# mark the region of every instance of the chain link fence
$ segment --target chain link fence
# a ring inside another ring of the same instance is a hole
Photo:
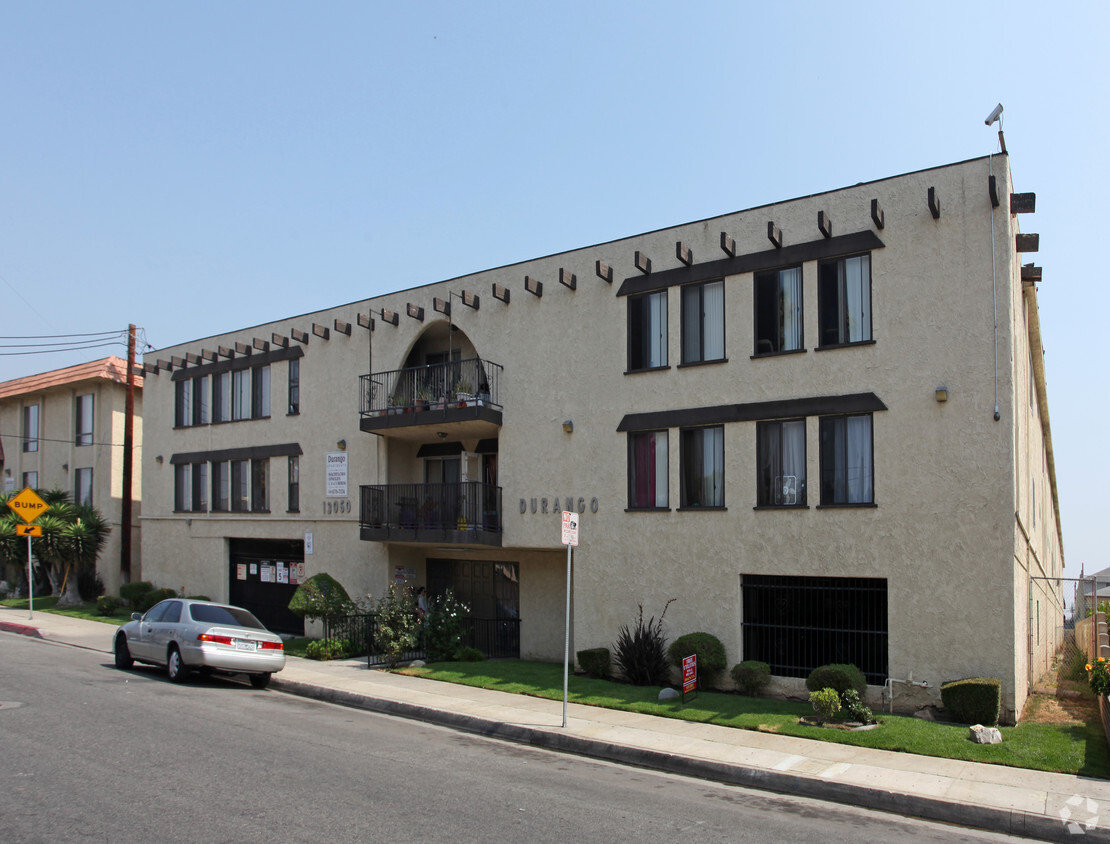
[[[1030,577],[1029,590],[1028,628],[1029,640],[1029,677],[1030,691],[1055,692],[1068,689],[1071,684],[1080,684],[1073,688],[1086,687],[1087,673],[1084,666],[1096,656],[1097,638],[1094,615],[1099,609],[1110,610],[1110,579]]]

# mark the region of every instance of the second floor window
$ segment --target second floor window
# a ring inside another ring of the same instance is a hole
[[[254,367],[251,371],[251,418],[266,418],[270,416],[270,369],[269,365]]]
[[[74,441],[77,446],[89,445],[93,444],[93,416],[94,398],[93,394],[79,395],[75,400],[75,434]]]
[[[755,354],[760,355],[799,350],[803,348],[802,274],[800,266],[755,274]]]
[[[93,506],[93,469],[91,468],[76,468],[74,475],[74,502],[80,505]]]
[[[295,455],[288,456],[288,511],[292,513],[299,512],[299,457]]]
[[[39,448],[39,404],[25,405],[22,410],[22,451],[27,452],[37,452]]]
[[[211,508],[213,512],[226,512],[230,510],[229,491],[229,461],[213,461],[211,465]]]
[[[299,413],[300,401],[299,359],[295,358],[289,361],[288,376],[288,414],[295,415]]]
[[[806,505],[806,419],[791,420],[760,422],[757,428],[757,458],[758,462],[757,505],[761,507],[802,507]]]
[[[682,288],[682,363],[687,364],[724,359],[724,282],[719,280],[700,284],[692,284]]]
[[[683,429],[680,434],[681,440],[680,462],[681,466],[681,506],[685,508],[712,507],[724,507],[724,475],[723,426],[714,426],[703,428]]]
[[[636,296],[628,297],[628,334],[629,352],[628,369],[632,371],[667,367],[667,293],[665,290]]]
[[[661,509],[669,507],[668,488],[669,484],[668,463],[668,431],[630,432],[628,436],[629,486],[629,509]]]
[[[251,510],[255,512],[269,512],[269,476],[270,462],[268,458],[251,460]]]
[[[231,420],[231,380],[229,372],[223,372],[212,375],[212,422],[225,422]]]
[[[247,512],[250,508],[250,460],[231,460],[230,465],[230,486],[231,490],[230,509],[234,512]]]

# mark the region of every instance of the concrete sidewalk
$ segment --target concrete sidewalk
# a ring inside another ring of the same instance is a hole
[[[622,763],[728,783],[850,804],[904,815],[1051,841],[1110,841],[1110,781],[863,748],[569,704],[567,729],[562,728],[562,703],[367,669],[365,659],[321,662],[290,657],[284,671],[276,675],[270,689],[349,706],[426,721],[492,737]],[[30,620],[27,611],[0,607],[0,630],[111,653],[114,627],[37,611]]]

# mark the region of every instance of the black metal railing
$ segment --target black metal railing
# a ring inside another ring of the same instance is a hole
[[[323,618],[324,638],[342,640],[348,642],[348,652],[351,657],[363,656],[371,652],[373,639],[376,628],[376,616],[372,614],[361,613],[352,615],[327,617]]]
[[[464,360],[386,371],[360,376],[360,415],[364,417],[411,412],[428,409],[441,410],[457,407],[491,407],[501,410],[500,389],[501,365],[478,358]]]
[[[360,527],[364,533],[373,532],[376,539],[397,538],[418,539],[420,534],[441,534],[444,540],[452,539],[451,532],[474,534],[501,534],[501,487],[475,482],[463,482],[454,484],[401,484],[360,486]]]

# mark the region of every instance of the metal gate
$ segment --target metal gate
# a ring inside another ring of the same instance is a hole
[[[1094,614],[1102,604],[1104,610],[1110,610],[1110,578],[1094,576],[1079,578],[1031,576],[1029,580],[1027,621],[1028,627],[1028,691],[1054,689],[1071,682],[1085,684],[1087,680],[1086,663],[1092,659],[1097,642],[1094,630]]]

